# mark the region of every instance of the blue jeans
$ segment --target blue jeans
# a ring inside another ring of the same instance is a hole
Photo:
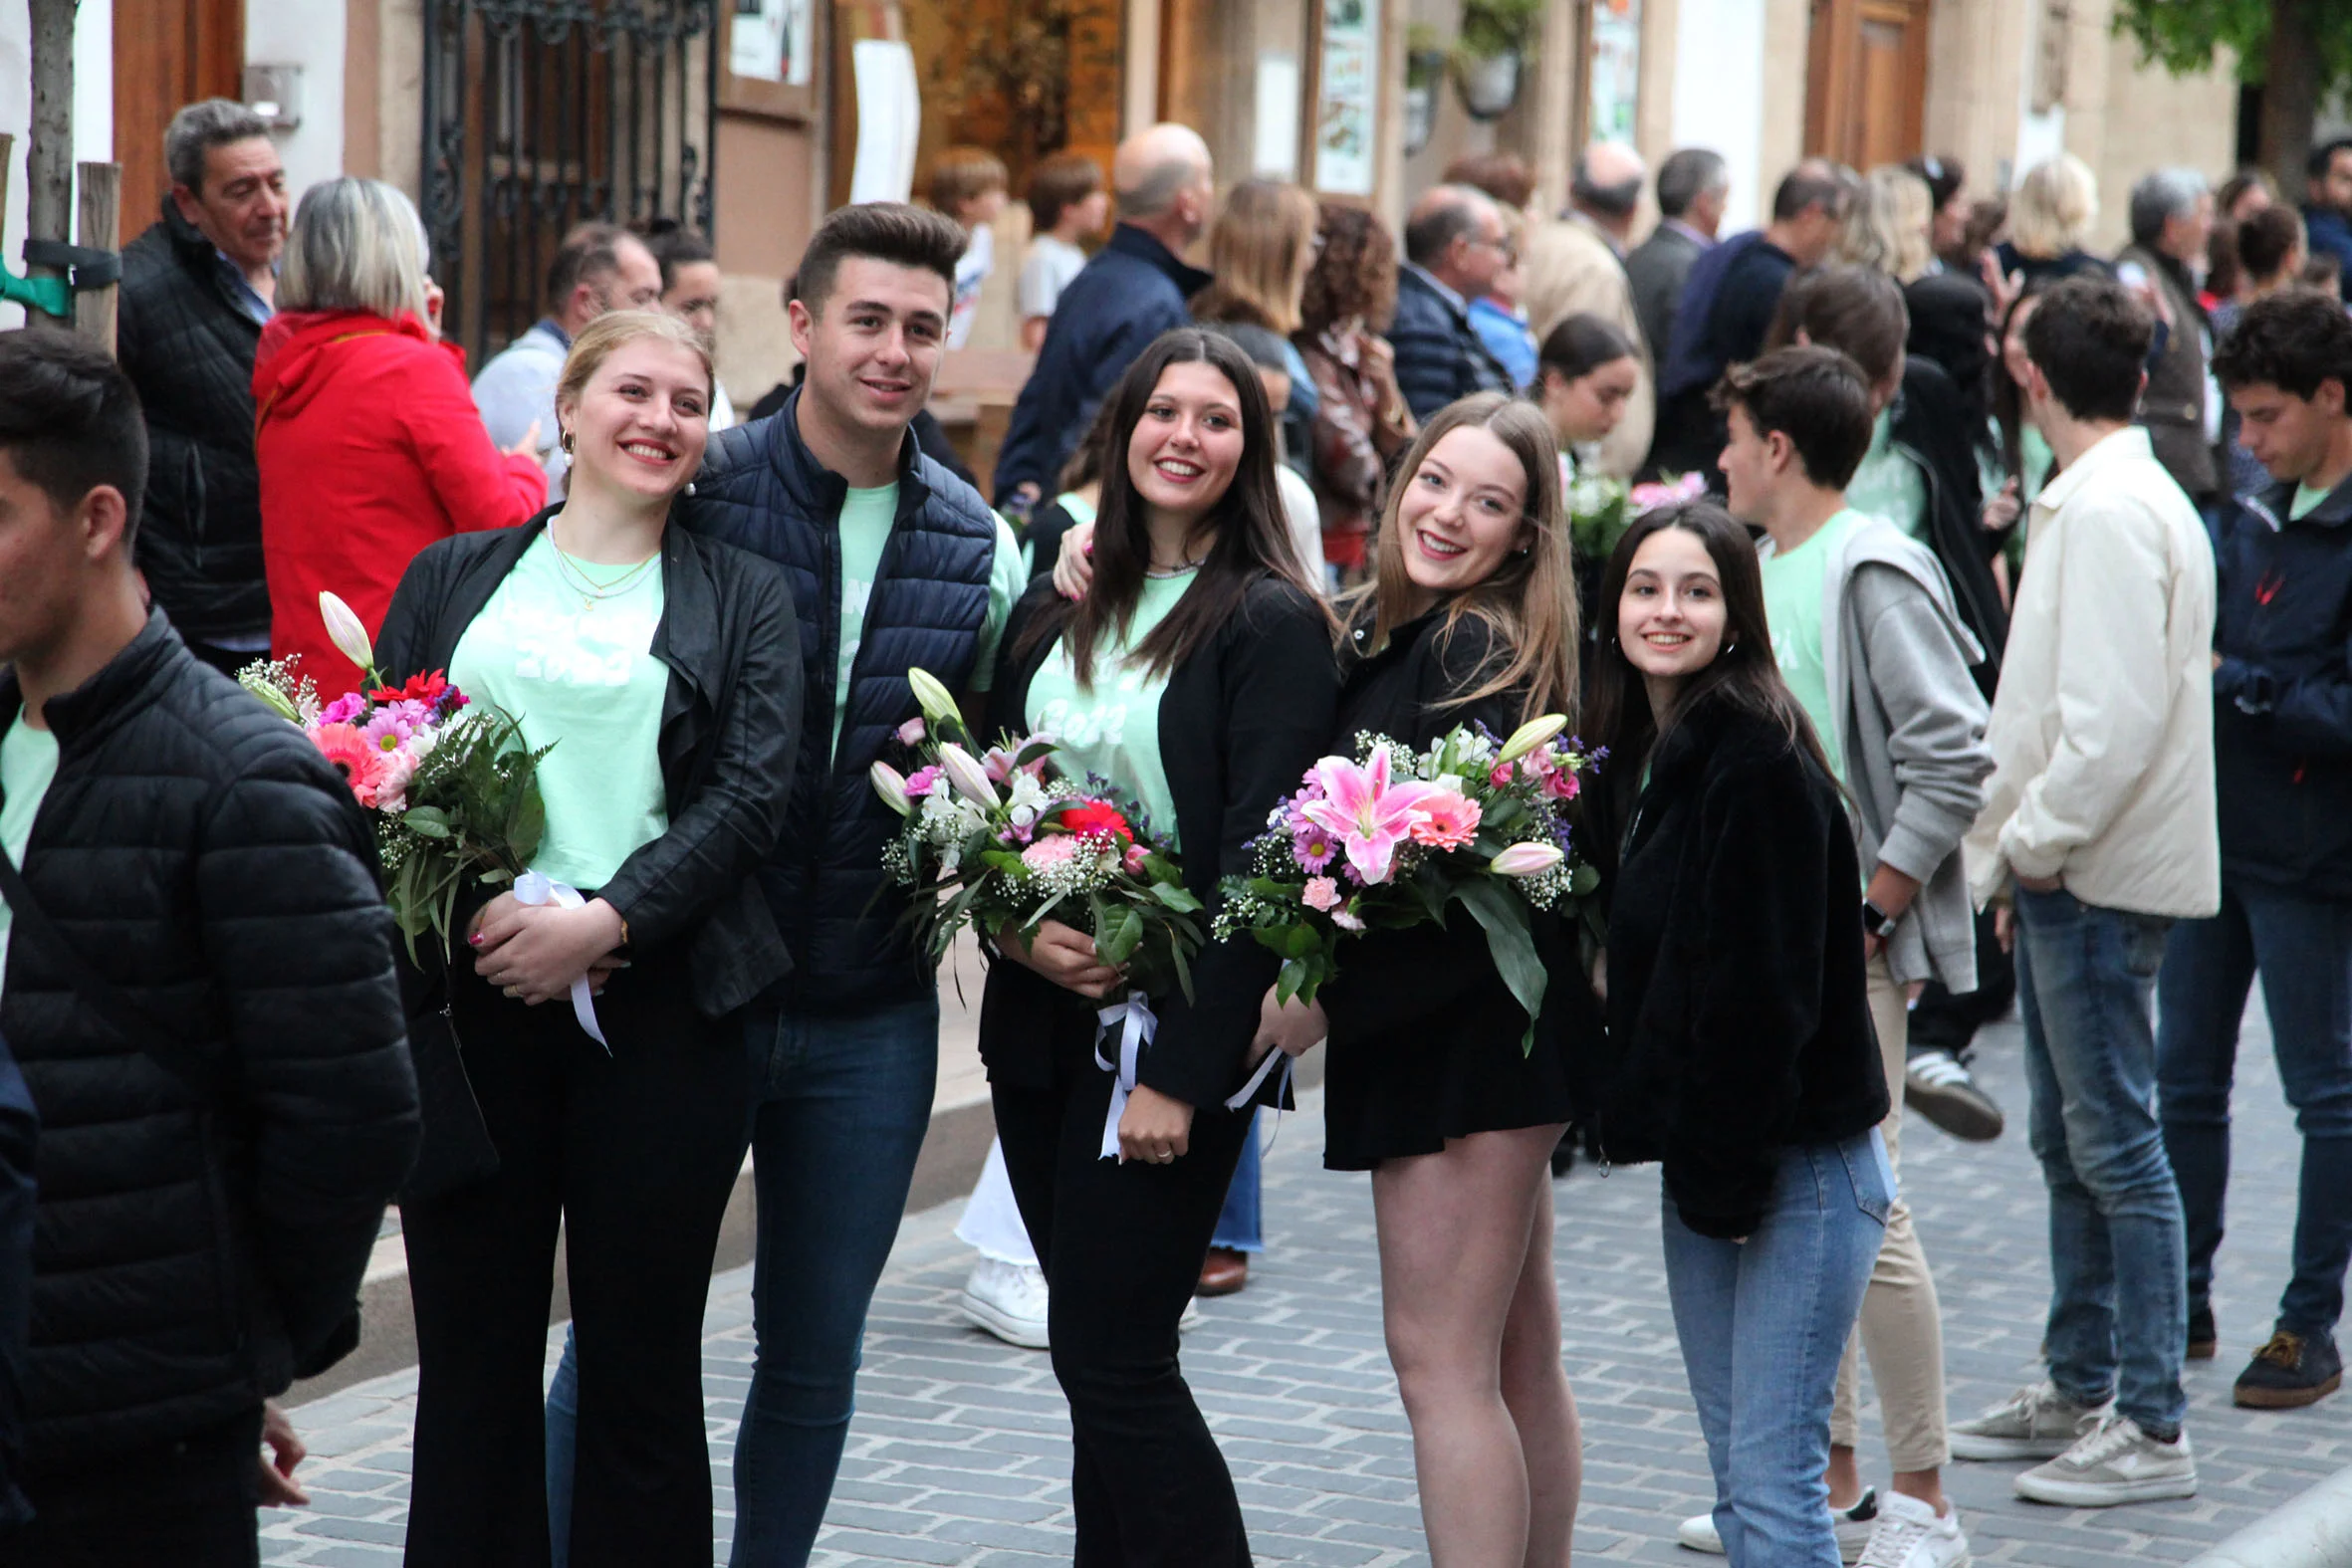
[[[1252,1253],[1264,1251],[1262,1202],[1263,1156],[1259,1142],[1257,1121],[1254,1116],[1210,1245]]]
[[[861,1013],[828,1015],[747,1012],[745,1028],[753,1090],[749,1137],[754,1159],[758,1230],[754,1282],[755,1368],[736,1443],[733,1468],[736,1521],[731,1568],[801,1568],[811,1555],[838,1467],[850,1419],[867,1309],[897,1232],[930,1117],[936,1079],[939,1006],[934,995]],[[570,1345],[549,1397],[549,1497],[556,1533],[555,1568],[564,1568],[571,1508],[571,1411],[578,1398]]]
[[[2160,1439],[2177,1433],[2187,1406],[2181,1376],[2186,1352],[2186,1259],[2182,1204],[2156,1113],[2156,1051],[2149,1007],[2171,921],[2084,904],[2066,892],[2038,893],[2018,889],[2016,957],[2030,1104],[2028,1142],[2042,1165],[2049,1196],[2049,1244],[2053,1291],[2044,1344],[2051,1380],[2066,1399],[2093,1406],[2113,1395],[2120,1412]]]
[[[2352,1261],[2352,902],[2307,897],[2234,879],[2225,884],[2222,910],[2214,919],[2183,922],[2171,932],[2159,981],[2158,1072],[2164,1141],[2181,1193],[2187,1235],[2187,1299],[2192,1308],[2209,1305],[2215,1255],[2223,1236],[2230,1154],[2231,1096],[2240,1022],[2254,973],[2260,971],[2279,1076],[2303,1141],[2290,1281],[2280,1301],[2277,1326],[2307,1337],[2330,1334],[2342,1314],[2346,1268]]]
[[[1663,1205],[1664,1250],[1672,1310],[1717,1488],[1714,1518],[1733,1568],[1836,1568],[1840,1562],[1825,1482],[1835,1378],[1881,1243],[1895,1189],[1876,1128],[1841,1142],[1785,1150],[1763,1222],[1743,1243],[1704,1236],[1685,1227],[1671,1197]]]

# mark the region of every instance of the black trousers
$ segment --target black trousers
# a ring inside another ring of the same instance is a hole
[[[577,1568],[710,1568],[713,1548],[712,1496],[701,1380],[701,1326],[717,1233],[745,1148],[747,1079],[739,1026],[703,1019],[689,1004],[682,955],[649,955],[615,976],[595,1006],[610,1055],[579,1028],[568,1001],[528,1008],[479,982],[461,952],[453,989],[453,1025],[501,1167],[491,1180],[402,1211],[420,1363],[406,1561],[417,1568],[539,1568],[550,1561],[542,1395],[558,1222],[563,1221],[581,1383],[571,1563]]]
[[[137,1452],[111,1456],[72,1468],[27,1474],[22,1488],[37,1512],[33,1522],[14,1532],[0,1533],[0,1564],[8,1568],[251,1568],[258,1563],[257,1481],[262,1414],[258,1403],[250,1413],[206,1432]]]
[[[1072,1411],[1075,1568],[1223,1568],[1251,1563],[1244,1522],[1229,1470],[1178,1367],[1178,1323],[1193,1292],[1251,1121],[1216,1105],[1195,1109],[1188,1154],[1168,1165],[1104,1160],[1098,1156],[1113,1079],[1090,1060],[1092,1014],[1082,1010],[1056,1052],[1055,1084],[1048,1090],[992,1085],[996,1122],[1016,1200],[1050,1285],[1050,1334],[1054,1367]]]

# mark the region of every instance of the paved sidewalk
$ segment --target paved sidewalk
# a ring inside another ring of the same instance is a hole
[[[1186,1338],[1185,1367],[1233,1464],[1260,1560],[1354,1568],[1424,1565],[1408,1435],[1383,1350],[1367,1182],[1321,1171],[1317,1096],[1303,1110],[1283,1123],[1266,1167],[1270,1253],[1242,1296],[1206,1303],[1207,1324]],[[1045,1356],[1011,1349],[960,1324],[952,1307],[970,1257],[949,1234],[958,1204],[907,1221],[870,1324],[859,1407],[818,1567],[913,1563],[972,1568],[1040,1568],[1069,1559],[1066,1415]],[[2204,1486],[2197,1499],[2100,1511],[2043,1508],[2013,1499],[2008,1481],[2022,1464],[1959,1465],[1947,1473],[1981,1562],[2066,1568],[2185,1560],[2352,1460],[2352,1397],[2340,1395],[2309,1411],[2259,1414],[2230,1407],[2229,1385],[2266,1329],[2284,1275],[2297,1152],[2256,1009],[2241,1056],[2232,1232],[2222,1259],[2222,1360],[2191,1366],[2192,1420]],[[1585,1487],[1576,1540],[1579,1559],[1699,1566],[1709,1561],[1673,1545],[1674,1522],[1707,1506],[1705,1462],[1664,1299],[1654,1171],[1579,1169],[1556,1189],[1566,1363],[1584,1416]],[[1943,1292],[1954,1416],[1967,1415],[2032,1377],[2047,1288],[2041,1181],[2024,1145],[2017,1030],[1988,1030],[1979,1071],[2010,1113],[2010,1130],[1994,1145],[1957,1144],[1914,1117],[1906,1139],[1908,1189]],[[412,1371],[364,1383],[296,1412],[316,1456],[302,1474],[315,1500],[307,1513],[269,1515],[265,1562],[380,1568],[395,1562],[404,1518]],[[721,1489],[718,1560],[732,1531],[726,1469],[751,1358],[748,1269],[714,1280],[705,1360],[710,1432]],[[1866,1411],[1866,1470],[1884,1483],[1873,1409]]]

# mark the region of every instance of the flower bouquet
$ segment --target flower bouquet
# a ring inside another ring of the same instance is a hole
[[[238,673],[239,683],[300,727],[349,784],[374,830],[391,908],[414,961],[418,938],[430,931],[448,952],[457,897],[469,876],[481,883],[508,883],[524,875],[544,830],[544,809],[535,774],[546,748],[534,753],[523,744],[518,720],[486,705],[475,705],[439,671],[412,677],[397,689],[382,683],[364,625],[340,597],[329,591],[320,597],[331,641],[363,671],[361,689],[322,704],[314,684],[289,660],[254,663]]]
[[[1575,555],[1599,568],[1605,565],[1632,523],[1649,510],[1694,500],[1705,493],[1705,475],[1694,472],[1658,482],[1629,485],[1623,481],[1597,475],[1573,476],[1563,459],[1564,500],[1569,519],[1571,544]]]
[[[935,677],[917,668],[909,676],[924,713],[898,732],[919,764],[910,775],[877,760],[869,774],[877,793],[905,822],[884,852],[885,865],[899,885],[915,890],[914,921],[933,963],[942,958],[958,932],[971,925],[992,936],[1010,926],[1028,940],[1049,917],[1091,935],[1102,963],[1127,969],[1131,989],[1150,994],[1174,985],[1190,996],[1190,959],[1201,947],[1200,902],[1185,889],[1176,856],[1150,835],[1139,808],[1092,779],[1085,787],[1052,773],[1056,742],[1048,735],[1006,736],[985,751],[975,741],[951,696]]]
[[[1220,940],[1245,931],[1282,959],[1277,997],[1308,1001],[1338,972],[1340,938],[1376,927],[1396,929],[1445,920],[1448,906],[1459,901],[1484,928],[1498,971],[1530,1019],[1522,1047],[1529,1050],[1547,980],[1530,929],[1529,910],[1555,910],[1594,891],[1599,873],[1571,858],[1565,807],[1581,790],[1581,775],[1600,759],[1557,744],[1566,719],[1553,714],[1529,722],[1501,744],[1482,725],[1461,726],[1419,754],[1381,736],[1359,736],[1357,760],[1327,756],[1304,776],[1302,788],[1274,808],[1267,832],[1251,843],[1251,873],[1226,879],[1215,932]]]

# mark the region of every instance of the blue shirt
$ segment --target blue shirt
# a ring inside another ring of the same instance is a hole
[[[259,325],[266,326],[275,314],[273,305],[254,289],[241,266],[215,247],[216,263],[229,288],[231,298],[240,311]]]
[[[1492,299],[1482,297],[1469,302],[1467,312],[1468,320],[1488,349],[1511,375],[1516,387],[1524,390],[1533,384],[1538,368],[1537,346],[1528,326],[1524,320]]]

